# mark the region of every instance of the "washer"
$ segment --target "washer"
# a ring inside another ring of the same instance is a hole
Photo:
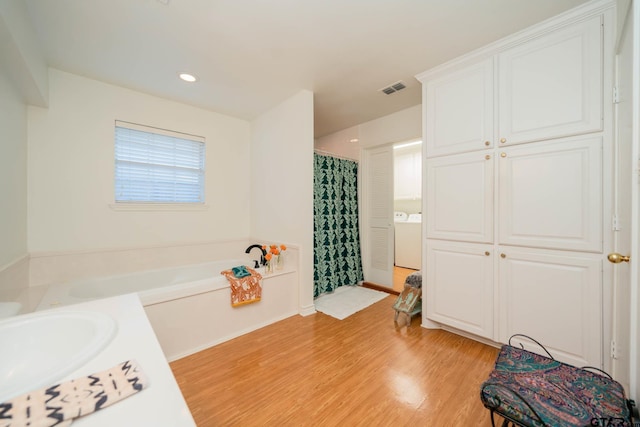
[[[408,218],[408,214],[405,212],[399,211],[395,211],[394,214],[394,222],[399,222],[406,221]]]

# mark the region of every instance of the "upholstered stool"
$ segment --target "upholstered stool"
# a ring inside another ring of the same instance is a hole
[[[482,385],[480,397],[485,407],[491,411],[491,419],[494,426],[494,412],[506,419],[501,426],[543,427],[548,426],[559,427],[610,426],[634,426],[631,417],[632,402],[626,400],[623,387],[604,373],[595,373],[585,369],[579,368],[509,345],[503,345],[496,361],[494,370]]]
[[[393,306],[395,313],[394,321],[399,323],[398,318],[400,313],[404,313],[405,318],[403,323],[409,324],[413,315],[420,313],[422,308],[422,302],[421,298],[422,292],[422,275],[420,271],[412,273],[405,279],[405,287],[396,300]]]
[[[422,286],[422,272],[420,271],[416,271],[416,272],[409,274],[405,280],[405,286],[410,286],[416,288],[421,288]]]

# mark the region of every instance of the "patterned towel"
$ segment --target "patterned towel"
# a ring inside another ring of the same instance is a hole
[[[22,395],[0,404],[0,427],[68,427],[75,418],[90,414],[128,397],[140,391],[148,386],[148,381],[135,361],[126,361],[104,371],[51,386],[42,388]]]
[[[260,281],[263,277],[254,270],[246,267],[250,274],[250,276],[239,278],[235,277],[232,270],[226,270],[221,272],[229,281],[231,289],[231,302],[232,308],[246,304],[257,302],[261,300],[261,294],[262,290]]]

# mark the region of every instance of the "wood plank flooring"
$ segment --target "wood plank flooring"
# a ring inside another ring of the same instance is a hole
[[[479,388],[493,367],[498,349],[440,330],[428,330],[421,327],[419,316],[413,318],[410,326],[399,328],[394,325],[392,305],[396,297],[391,296],[341,321],[321,313],[305,317],[295,316],[171,363],[171,367],[198,426],[491,426],[489,412],[480,403]]]
[[[416,270],[394,266],[393,283],[393,289],[401,293],[404,288],[405,281],[407,276],[419,270]]]
[[[395,295],[399,295],[404,289],[406,277],[410,274],[415,272],[418,270],[409,269],[401,267],[394,267],[393,280],[392,287],[385,286],[375,283],[364,281],[362,285],[364,287],[389,293]]]

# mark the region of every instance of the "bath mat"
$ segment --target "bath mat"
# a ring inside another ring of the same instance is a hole
[[[363,309],[389,296],[388,293],[378,291],[358,286],[343,286],[338,288],[332,293],[323,294],[315,299],[315,306],[316,310],[340,320],[342,320]]]

